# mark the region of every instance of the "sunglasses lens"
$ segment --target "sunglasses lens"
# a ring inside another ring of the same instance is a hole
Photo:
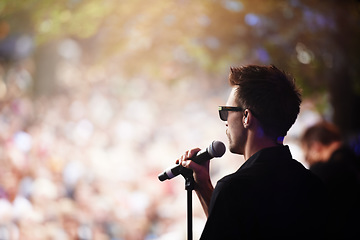
[[[219,115],[221,120],[223,121],[227,121],[228,113],[228,111],[226,110],[219,110]]]

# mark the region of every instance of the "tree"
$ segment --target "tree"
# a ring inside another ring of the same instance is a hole
[[[329,92],[331,105],[334,111],[333,119],[347,135],[360,130],[359,101],[360,90],[359,77],[360,66],[358,41],[360,32],[359,23],[360,10],[359,1],[352,0],[319,2],[306,0],[278,1],[223,0],[193,1],[185,0],[169,1],[163,0],[141,1],[98,1],[94,0],[50,2],[46,0],[38,1],[33,0],[18,1],[4,0],[0,6],[0,17],[11,26],[12,31],[27,32],[34,37],[35,52],[47,52],[46,46],[53,50],[55,42],[65,38],[73,38],[84,48],[84,60],[89,64],[104,64],[108,61],[117,61],[120,70],[130,75],[143,74],[165,80],[164,69],[169,68],[176,69],[168,81],[176,81],[186,75],[206,74],[208,81],[213,81],[216,85],[216,77],[231,65],[250,63],[273,64],[292,73],[303,88],[305,98]],[[40,69],[45,61],[40,54],[36,63]]]

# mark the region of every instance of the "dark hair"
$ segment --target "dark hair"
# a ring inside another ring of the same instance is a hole
[[[317,141],[324,145],[329,145],[334,142],[342,140],[340,130],[333,124],[328,122],[322,121],[306,129],[302,136],[300,140],[302,144],[306,144],[308,146]]]
[[[286,136],[287,132],[294,123],[300,110],[301,98],[300,90],[296,87],[294,78],[272,65],[268,66],[248,65],[247,66],[235,67],[230,68],[229,82],[231,86],[237,86],[236,96],[238,101],[239,106],[245,109],[249,109],[260,122],[266,135],[276,138]]]

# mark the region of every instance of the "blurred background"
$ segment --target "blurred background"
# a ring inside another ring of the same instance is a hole
[[[305,164],[298,140],[304,129],[322,118],[338,125],[355,151],[360,154],[360,45],[360,1],[354,0],[335,1],[283,0],[205,0],[201,1],[179,0],[56,0],[0,0],[0,239],[62,240],[69,239],[95,240],[186,239],[186,193],[183,177],[178,177],[170,181],[160,182],[156,176],[169,166],[190,147],[206,148],[214,139],[227,143],[224,124],[218,117],[217,106],[225,104],[230,89],[227,80],[230,66],[249,64],[272,64],[292,74],[303,91],[304,99],[300,116],[285,139],[296,159]],[[226,153],[223,158],[211,160],[213,184],[221,177],[236,170],[243,162],[243,158]],[[194,238],[198,238],[206,219],[198,200],[194,196]]]

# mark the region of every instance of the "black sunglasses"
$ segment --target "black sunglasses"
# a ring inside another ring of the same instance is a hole
[[[228,111],[244,111],[244,109],[240,107],[236,107],[224,106],[220,106],[218,107],[220,119],[224,121],[227,121],[228,117]]]

